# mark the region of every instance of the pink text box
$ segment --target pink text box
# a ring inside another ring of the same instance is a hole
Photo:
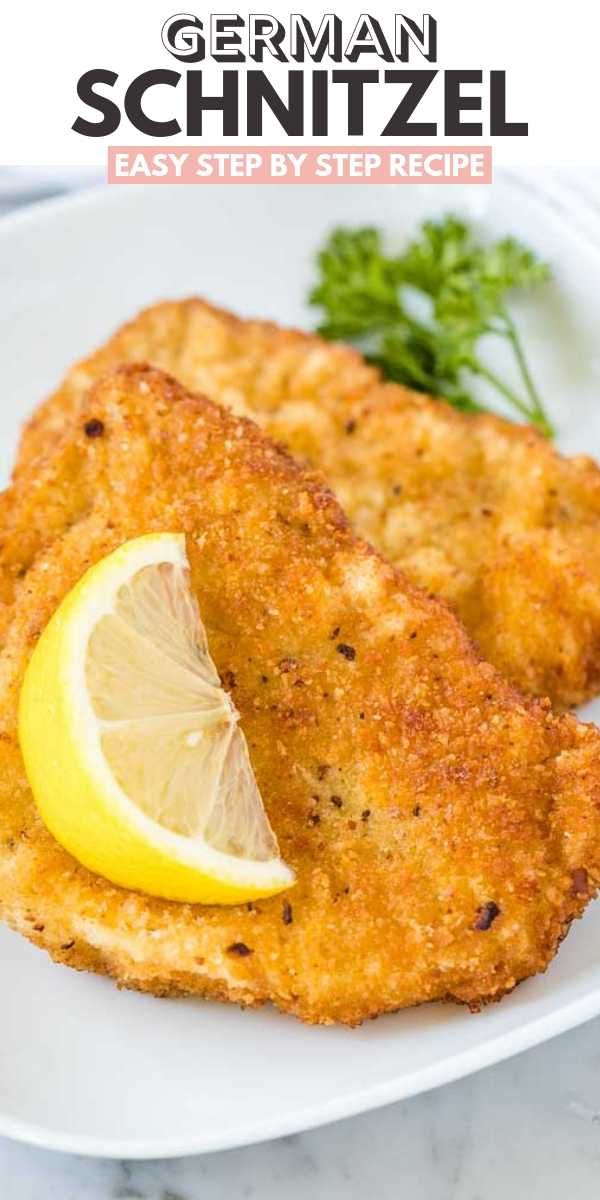
[[[404,146],[400,147],[328,146],[277,146],[166,146],[160,145],[114,146],[108,148],[108,183],[174,184],[271,183],[294,184],[368,183],[489,184],[492,180],[492,146]]]

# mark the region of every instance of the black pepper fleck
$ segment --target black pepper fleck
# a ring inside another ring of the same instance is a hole
[[[417,817],[419,816],[421,812],[421,808],[420,804],[416,804],[413,809],[413,816]]]
[[[335,795],[331,795],[330,800],[333,805],[338,808],[341,808],[343,803],[342,799],[339,795],[333,794]]]
[[[73,939],[68,942],[61,945],[61,950],[66,951],[67,951],[73,948],[75,944],[75,940]]]
[[[361,820],[364,822],[368,821],[369,818],[371,814],[371,810],[370,809],[366,809],[362,811],[361,816]]]
[[[355,432],[356,428],[356,421],[352,419],[347,422],[345,426],[345,430],[347,434],[351,434]]]
[[[336,648],[338,652],[342,655],[349,661],[354,661],[356,657],[356,652],[354,647],[345,643],[339,643]]]
[[[254,951],[243,942],[234,942],[227,947],[227,952],[242,957],[246,957],[252,954]]]
[[[103,422],[96,418],[92,418],[85,423],[84,428],[85,435],[90,438],[96,438],[103,435],[105,427]]]
[[[330,635],[330,639],[333,640],[339,635],[340,630],[340,626],[335,626]]]
[[[282,914],[282,918],[284,925],[290,925],[293,921],[293,912],[291,904],[287,900],[283,904]]]
[[[493,922],[498,916],[501,910],[495,902],[491,901],[478,908],[476,918],[472,928],[478,931],[488,931]]]
[[[309,826],[316,826],[320,824],[320,815],[315,812],[309,815],[308,822]]]

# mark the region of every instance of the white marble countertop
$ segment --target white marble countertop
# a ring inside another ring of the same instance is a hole
[[[109,1162],[54,1154],[0,1139],[0,1200],[245,1200],[256,1196],[257,1200],[351,1200],[355,1197],[391,1200],[412,1194],[419,1200],[523,1200],[534,1196],[549,1200],[587,1200],[600,1194],[600,1018],[553,1041],[467,1079],[425,1095],[315,1131],[248,1148],[196,1158],[148,1163]],[[31,198],[30,179],[15,181],[4,173],[4,193],[0,187],[0,212]],[[590,219],[597,220],[600,174],[588,172],[584,188],[581,179],[567,181],[590,205]],[[47,190],[59,190],[54,180]]]
[[[600,1023],[598,1019],[551,1042],[462,1081],[408,1101],[311,1132],[252,1147],[195,1158],[147,1163],[107,1162],[43,1152],[0,1139],[0,1195],[3,1200],[285,1200],[347,1200],[367,1196],[371,1200],[393,1200],[412,1195],[418,1200],[527,1200],[533,1197],[545,1200],[592,1200],[600,1193]]]

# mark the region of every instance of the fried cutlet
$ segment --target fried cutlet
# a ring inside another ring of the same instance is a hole
[[[15,589],[0,668],[0,905],[4,919],[64,964],[110,974],[119,984],[162,995],[189,993],[252,1005],[268,1001],[308,1021],[357,1023],[379,1013],[430,1000],[455,999],[477,1008],[547,966],[573,918],[580,915],[600,882],[600,733],[569,716],[554,717],[547,702],[523,697],[476,653],[449,607],[416,589],[352,530],[331,492],[258,429],[149,368],[129,365],[105,376],[84,399],[78,417],[31,468],[23,465],[5,504],[2,555],[14,571]],[[29,793],[16,736],[17,697],[30,651],[58,603],[89,566],[128,538],[157,530],[186,532],[191,575],[214,660],[241,716],[254,769],[282,855],[298,874],[295,888],[272,899],[226,908],[171,903],[122,890],[78,865],[44,828]]]
[[[417,584],[449,601],[487,659],[525,692],[548,696],[560,709],[583,701],[600,691],[600,470],[588,457],[565,458],[530,427],[517,426],[496,416],[461,414],[445,403],[382,381],[380,375],[354,351],[305,334],[254,321],[240,321],[197,300],[158,304],[121,329],[99,352],[72,369],[58,392],[39,409],[24,433],[19,461],[25,465],[44,452],[80,404],[83,392],[102,371],[121,362],[146,361],[166,369],[189,388],[252,418],[301,459],[322,471],[356,529]]]

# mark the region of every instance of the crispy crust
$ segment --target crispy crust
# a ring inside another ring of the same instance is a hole
[[[160,995],[190,993],[255,1006],[268,1000],[309,1022],[357,1024],[367,1017],[430,1000],[450,998],[478,1007],[546,967],[573,918],[579,916],[600,882],[600,734],[569,716],[555,718],[546,703],[525,700],[478,656],[448,608],[415,589],[352,531],[329,491],[248,423],[185,391],[152,368],[127,367],[108,375],[92,389],[75,423],[30,470],[23,466],[4,506],[5,530],[1,556],[15,577],[15,601],[9,608],[0,679],[0,909],[7,921],[63,963],[111,975],[119,984]],[[299,882],[287,896],[226,909],[172,904],[120,889],[80,867],[47,833],[33,806],[16,740],[16,705],[23,672],[32,647],[56,605],[88,566],[130,536],[157,529],[186,531],[192,576],[216,664],[234,691],[258,780],[284,856],[296,870]],[[99,436],[85,436],[86,422],[102,422]],[[241,941],[253,952],[241,958],[229,948]],[[292,905],[292,922],[282,919],[285,900]]]
[[[489,415],[464,415],[444,404],[394,385],[383,385],[377,372],[349,348],[330,345],[313,336],[254,321],[242,321],[199,300],[158,304],[121,329],[99,352],[70,371],[60,389],[38,410],[24,433],[20,456],[21,466],[42,455],[80,405],[83,391],[105,370],[124,361],[147,361],[170,372],[187,387],[253,418],[299,458],[321,469],[357,530],[421,587],[448,600],[488,660],[522,689],[538,696],[549,695],[555,707],[568,707],[596,694],[600,688],[600,471],[588,457],[563,458],[535,431]]]

